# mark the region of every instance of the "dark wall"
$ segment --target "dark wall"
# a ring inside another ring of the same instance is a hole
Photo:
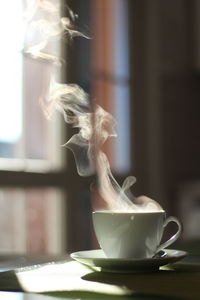
[[[179,192],[182,186],[190,182],[200,180],[200,70],[198,66],[198,38],[198,16],[200,12],[196,1],[177,0],[173,1],[162,1],[156,0],[148,1],[130,0],[130,35],[132,59],[132,77],[133,137],[135,148],[135,168],[139,183],[137,187],[139,193],[147,193],[156,198],[170,213],[179,214]]]

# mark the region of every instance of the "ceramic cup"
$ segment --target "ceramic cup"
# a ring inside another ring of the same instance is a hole
[[[157,212],[116,212],[107,210],[109,211],[97,211],[93,212],[93,221],[95,233],[100,246],[107,257],[112,258],[141,258],[141,259],[153,257],[158,251],[167,247],[177,240],[182,231],[182,226],[176,217],[166,217],[165,211]],[[178,228],[177,232],[168,240],[164,243],[160,244],[164,229],[169,222],[174,222],[177,224]]]

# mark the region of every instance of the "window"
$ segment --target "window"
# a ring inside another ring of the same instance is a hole
[[[128,29],[128,1],[119,0],[101,1],[96,0],[93,4],[93,13],[94,29],[92,62],[93,84],[93,89],[94,97],[101,106],[114,115],[117,122],[117,138],[111,142],[107,150],[113,170],[118,174],[128,174],[130,171],[131,159],[130,150],[131,152],[130,141],[130,95],[129,52]]]
[[[59,71],[53,64],[45,60],[34,59],[24,51],[24,25],[22,17],[24,12],[23,0],[12,1],[12,11],[10,7],[11,1],[5,1],[0,13],[1,42],[0,57],[1,61],[0,78],[1,82],[0,113],[0,203],[1,210],[0,215],[0,252],[15,252],[19,253],[34,252],[56,253],[65,251],[66,245],[66,226],[65,222],[66,216],[66,190],[62,177],[65,170],[65,163],[63,159],[66,151],[60,146],[65,142],[61,128],[61,121],[56,114],[51,122],[46,119],[40,103],[41,97],[45,97],[49,85],[51,72],[56,72],[58,78]],[[36,43],[40,33],[29,29],[25,36],[25,50]],[[60,40],[56,40],[47,50],[59,51]]]
[[[4,234],[0,240],[0,251],[31,252],[55,252],[71,251],[90,248],[92,243],[91,200],[90,186],[94,177],[81,178],[77,173],[72,153],[61,146],[67,140],[66,136],[70,137],[73,130],[67,126],[67,134],[65,131],[66,125],[56,113],[51,123],[45,119],[39,101],[48,87],[52,70],[58,76],[59,69],[48,61],[40,59],[35,61],[29,54],[23,54],[17,51],[18,64],[12,74],[16,72],[18,92],[12,98],[10,93],[7,103],[13,103],[13,110],[1,125],[1,129],[7,127],[9,131],[0,130],[0,207],[7,213],[0,215],[0,232],[4,227]],[[127,1],[118,0],[84,1],[74,0],[67,2],[72,10],[80,16],[76,21],[78,29],[93,36],[91,40],[75,38],[72,44],[67,45],[67,55],[63,52],[68,58],[67,64],[61,67],[65,78],[67,68],[67,82],[77,83],[96,100],[106,110],[114,115],[118,123],[118,139],[108,142],[106,151],[109,157],[112,168],[117,175],[117,180],[130,174],[131,167],[130,122],[130,88],[128,32],[128,11]],[[20,14],[22,9],[21,0],[16,0],[20,7],[11,12],[18,14],[13,19]],[[28,44],[36,37],[32,34],[28,40]],[[11,71],[14,63],[10,60]],[[10,127],[14,120],[15,125]],[[2,114],[7,116],[7,111]]]

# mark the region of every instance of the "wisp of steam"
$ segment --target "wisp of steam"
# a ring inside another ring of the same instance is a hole
[[[91,101],[89,95],[79,86],[75,84],[64,84],[56,82],[52,75],[52,78],[45,104],[42,101],[45,112],[49,118],[56,109],[63,115],[65,122],[78,129],[78,133],[72,136],[65,145],[73,152],[75,159],[78,173],[82,176],[88,176],[95,173],[97,174],[99,192],[102,198],[106,203],[108,209],[118,211],[158,211],[163,210],[159,204],[146,196],[134,197],[130,190],[131,186],[137,181],[132,175],[125,179],[122,188],[115,179],[111,171],[109,162],[105,153],[103,152],[102,147],[108,138],[117,136],[115,128],[116,122],[112,115],[96,104],[91,106]],[[52,3],[53,1],[32,0],[28,2],[25,18],[29,28],[40,31],[40,37],[39,42],[24,50],[36,59],[45,59],[57,64],[63,61],[52,54],[44,52],[50,41],[61,36],[67,36],[71,38],[77,36],[88,37],[73,28],[73,23],[77,16],[67,7],[68,17],[61,18],[59,13],[60,9],[58,5]],[[37,19],[33,21],[34,15],[37,15]],[[48,18],[43,17],[48,13]]]

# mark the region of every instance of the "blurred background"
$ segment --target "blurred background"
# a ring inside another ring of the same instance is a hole
[[[79,16],[76,20],[76,29],[91,37],[90,40],[78,37],[66,42],[64,38],[54,41],[53,51],[60,55],[67,61],[59,68],[48,61],[40,59],[36,60],[22,51],[24,28],[20,20],[24,7],[24,0],[4,1],[0,14],[1,25],[0,74],[1,81],[0,114],[0,253],[62,253],[96,247],[91,220],[91,213],[97,201],[95,194],[90,190],[94,177],[83,178],[78,175],[72,153],[62,146],[75,131],[66,125],[60,115],[54,114],[52,121],[46,120],[39,103],[49,84],[50,74],[53,70],[60,82],[77,83],[98,103],[116,117],[118,137],[107,143],[105,149],[110,161],[113,172],[120,184],[129,175],[133,175],[138,179],[132,190],[135,195],[144,194],[156,200],[167,211],[167,215],[176,215],[184,224],[183,241],[191,241],[200,239],[200,74],[200,0],[172,0],[168,1],[150,0],[61,0],[61,17],[67,5]],[[32,33],[26,32],[26,41],[31,41],[38,38]]]

